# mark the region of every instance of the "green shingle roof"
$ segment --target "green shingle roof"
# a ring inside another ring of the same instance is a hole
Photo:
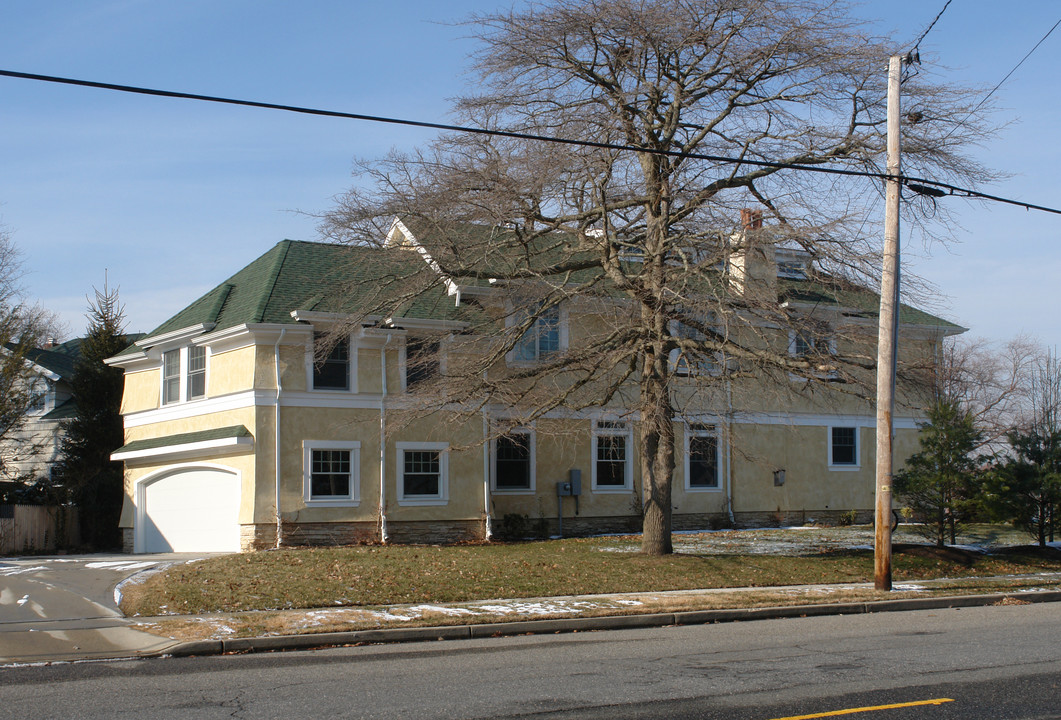
[[[294,324],[291,312],[296,310],[335,313],[352,313],[363,307],[363,300],[385,281],[400,282],[424,271],[427,265],[414,251],[284,240],[146,335],[152,337],[201,324],[211,324],[216,331],[245,324],[262,323]],[[468,310],[456,308],[454,298],[448,296],[444,284],[440,283],[417,298],[394,316],[426,319],[459,320]],[[123,354],[135,351],[132,347]]]
[[[366,247],[284,240],[146,335],[152,337],[202,324],[212,325],[215,331],[246,324],[266,323],[293,324],[292,310],[343,314],[362,312],[379,301],[376,291],[387,284],[405,289],[413,286],[413,278],[430,271],[418,252],[407,249]],[[846,286],[834,288],[805,281],[779,281],[781,300],[829,304],[852,308],[867,315],[877,315],[878,296],[869,290]],[[440,281],[395,312],[388,311],[392,317],[441,320],[470,320],[477,311],[468,305],[457,306]],[[960,328],[956,325],[904,304],[899,318],[904,323]],[[488,252],[484,253],[485,265],[502,267],[523,261]],[[491,229],[479,228],[481,234],[497,233]],[[487,284],[481,277],[468,284]],[[554,255],[559,251],[551,247],[544,255]],[[137,351],[130,347],[122,355]]]
[[[26,354],[26,358],[37,365],[53,372],[65,379],[69,379],[73,374],[76,361],[79,356],[79,349],[82,338],[76,338],[48,349],[36,348],[29,350]]]
[[[250,431],[244,425],[238,425],[199,431],[172,435],[129,442],[120,448],[114,451],[115,454],[141,451],[166,447],[170,447],[230,438],[253,437]]]
[[[779,295],[781,300],[819,305],[842,307],[857,311],[860,317],[875,318],[879,316],[880,302],[880,294],[848,283],[837,282],[835,286],[830,286],[811,280],[779,279]],[[965,330],[961,326],[906,304],[900,304],[899,315],[899,323],[911,325],[930,326],[958,331]]]

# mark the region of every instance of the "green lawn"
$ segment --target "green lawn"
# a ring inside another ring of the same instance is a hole
[[[292,549],[217,557],[171,568],[124,587],[122,608],[129,616],[348,606],[377,606],[413,603],[438,603],[493,599],[733,587],[746,587],[870,581],[873,575],[873,551],[803,543],[800,554],[753,551],[717,552],[729,533],[676,536],[681,552],[660,559],[636,553],[638,539],[614,537],[537,542],[442,546],[368,546]],[[894,554],[893,575],[896,582],[943,577],[968,577],[1061,571],[1061,553],[1011,552],[987,555],[967,551],[900,545]],[[776,530],[735,534],[742,539],[798,531]]]

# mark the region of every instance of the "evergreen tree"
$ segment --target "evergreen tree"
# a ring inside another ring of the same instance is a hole
[[[77,406],[76,414],[69,422],[55,479],[79,510],[82,539],[85,544],[96,549],[114,549],[121,546],[121,538],[118,524],[123,500],[123,471],[121,462],[110,461],[110,455],[124,443],[124,433],[120,409],[123,387],[123,371],[104,365],[104,360],[121,352],[128,344],[124,331],[124,308],[119,304],[117,289],[110,291],[105,284],[102,292],[94,289],[95,300],[89,302],[89,327],[80,347],[80,354],[71,383]]]
[[[904,469],[895,475],[894,484],[896,494],[913,512],[914,518],[922,523],[926,536],[942,548],[948,539],[954,545],[959,527],[976,512],[978,504],[979,478],[973,454],[981,441],[981,434],[975,425],[972,415],[956,401],[940,400],[929,410],[929,423],[922,428],[919,451],[908,460]]]
[[[1027,531],[1037,542],[1040,547],[1045,547],[1048,541],[1053,541],[1058,520],[1056,512],[1061,502],[1061,431],[1057,430],[1043,433],[1037,430],[1011,432],[1008,437],[1014,456],[994,469],[987,479],[985,502],[995,516]]]

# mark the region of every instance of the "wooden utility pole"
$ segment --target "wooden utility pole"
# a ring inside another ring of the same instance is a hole
[[[893,422],[899,306],[899,212],[901,163],[900,158],[900,90],[901,56],[891,56],[889,64],[887,106],[887,169],[885,223],[878,337],[876,431],[875,553],[874,558],[874,580],[876,589],[888,591],[892,589],[891,548],[893,456]]]

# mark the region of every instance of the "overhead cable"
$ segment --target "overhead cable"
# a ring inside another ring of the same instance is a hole
[[[896,180],[895,176],[884,173],[833,168],[807,164],[779,162],[647,148],[629,145],[539,135],[346,112],[157,89],[13,71],[0,69],[0,76],[161,97],[183,99],[275,110],[327,117],[332,117],[473,134],[502,137],[551,143],[692,159],[728,164],[779,169],[789,169],[826,174],[887,180]],[[904,184],[912,183],[941,188],[948,194],[1016,205],[1026,209],[1061,214],[1061,210],[986,194],[934,180],[900,175],[898,179]]]

